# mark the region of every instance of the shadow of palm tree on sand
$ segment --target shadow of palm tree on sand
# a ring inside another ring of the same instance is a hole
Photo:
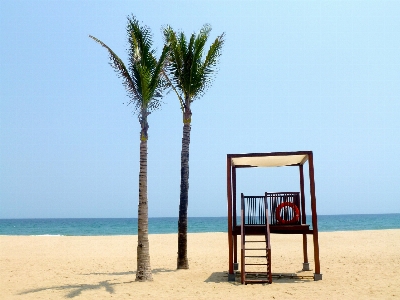
[[[46,287],[22,291],[17,295],[23,295],[40,292],[48,290],[54,290],[69,291],[65,296],[65,298],[73,298],[81,295],[83,291],[103,289],[110,294],[115,294],[114,286],[119,285],[132,283],[136,282],[134,280],[123,282],[111,282],[111,280],[106,280],[100,282],[96,284],[77,284],[56,286]],[[133,275],[137,273],[134,271],[129,271],[125,272],[100,273],[80,274],[85,276],[92,275],[107,275],[114,276]],[[153,268],[152,273],[158,273],[173,272],[177,270],[166,269],[162,268],[154,269]]]
[[[29,290],[20,293],[17,295],[23,295],[33,293],[35,293],[48,290],[72,290],[64,297],[67,298],[73,298],[80,295],[83,291],[100,289],[104,288],[107,293],[113,294],[114,290],[113,286],[120,284],[126,283],[130,283],[131,282],[115,283],[111,283],[108,281],[102,281],[97,284],[83,284],[71,285],[57,286],[41,288]]]

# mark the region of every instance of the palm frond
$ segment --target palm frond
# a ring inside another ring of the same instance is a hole
[[[134,59],[134,61],[131,61],[131,64],[137,63],[140,59],[142,65],[149,65],[152,61],[152,59],[155,54],[155,50],[152,49],[152,34],[150,28],[146,26],[140,26],[139,21],[135,17],[131,16],[132,17],[128,17],[127,31],[128,37],[128,41],[131,46],[128,51],[129,57]]]
[[[184,88],[186,92],[185,95],[187,99],[187,96],[192,95],[192,84],[193,74],[195,74],[197,65],[194,57],[194,53],[196,49],[194,48],[195,46],[196,35],[192,34],[189,40],[184,58],[184,68],[183,72],[184,80]]]
[[[167,57],[169,52],[169,47],[168,45],[164,45],[161,55],[158,61],[156,61],[154,57],[153,57],[156,64],[154,68],[152,70],[152,76],[150,84],[152,91],[153,89],[153,95],[151,96],[156,98],[160,95],[162,95],[162,91],[165,87],[165,86],[164,82],[163,84],[162,73],[165,68],[165,65],[167,61]]]
[[[146,26],[141,26],[135,17],[128,17],[127,31],[129,46],[128,52],[129,56],[129,68],[132,74],[134,84],[138,91],[142,97],[141,101],[135,103],[136,108],[139,109],[146,107],[150,110],[157,109],[160,105],[160,100],[162,96],[165,85],[162,84],[161,75],[169,49],[168,47],[164,47],[161,56],[158,61],[155,57],[155,49],[152,49],[152,36],[150,28]]]
[[[211,29],[210,25],[209,24],[205,24],[200,31],[200,32],[196,38],[194,44],[194,52],[193,57],[194,55],[194,61],[196,65],[196,68],[200,66],[201,64],[201,60],[204,52],[204,48],[210,33]]]
[[[205,24],[200,31],[196,38],[194,42],[194,48],[193,59],[191,69],[191,75],[190,92],[191,96],[198,94],[198,90],[204,85],[204,80],[201,68],[202,64],[202,59],[205,45],[207,41],[211,28],[209,24]]]
[[[108,50],[111,63],[110,64],[122,79],[123,80],[123,84],[125,87],[128,93],[131,97],[135,99],[139,99],[141,98],[139,93],[128,71],[128,70],[120,58],[112,51],[110,47],[109,47],[100,40],[93,36],[89,35],[90,39],[91,38],[102,46]]]
[[[205,59],[199,69],[198,75],[204,83],[199,90],[200,93],[203,93],[210,87],[216,73],[216,67],[218,63],[218,58],[220,57],[223,44],[224,44],[224,39],[225,33],[217,37],[214,42],[210,47],[208,51]]]
[[[166,81],[166,87],[171,87],[174,91],[176,94],[180,103],[181,109],[183,112],[184,110],[184,101],[182,97],[181,93],[178,92],[177,88],[171,80],[168,75],[166,71],[163,71],[163,74]]]
[[[185,41],[178,42],[176,34],[170,26],[166,26],[168,27],[163,28],[164,37],[164,41],[166,45],[168,45],[170,50],[167,59],[167,63],[164,72],[164,76],[169,86],[173,89],[177,96],[179,100],[182,111],[184,108],[184,102],[181,93],[177,91],[179,89],[182,93],[182,89],[180,87],[180,83],[183,78],[182,74],[183,68],[183,57],[182,48],[185,49]],[[183,39],[185,40],[185,36],[183,34]],[[169,76],[170,73],[171,79]]]
[[[212,68],[216,66],[218,62],[218,58],[220,57],[223,44],[224,44],[224,34],[225,36],[224,32],[223,34],[217,37],[214,42],[210,47],[203,64],[202,69],[203,71],[204,69],[204,73],[208,74],[213,71]]]
[[[177,90],[179,90],[185,99],[190,99],[191,102],[197,98],[201,97],[212,82],[213,76],[216,72],[215,68],[218,62],[218,58],[221,53],[221,49],[224,42],[224,34],[218,37],[210,47],[204,59],[205,45],[211,31],[211,25],[205,24],[197,35],[193,32],[188,41],[183,32],[175,33],[170,26],[164,29],[164,36],[171,49],[168,59],[169,61],[166,70],[171,77],[171,82],[174,89],[177,94],[182,106],[186,105],[180,97]]]

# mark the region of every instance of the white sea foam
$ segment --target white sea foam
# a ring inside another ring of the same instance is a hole
[[[39,235],[29,235],[32,236],[47,236],[45,237],[51,236],[55,236],[53,237],[59,236],[63,236],[65,235],[55,234],[43,234]]]

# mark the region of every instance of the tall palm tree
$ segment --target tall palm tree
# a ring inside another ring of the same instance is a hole
[[[157,109],[160,105],[160,100],[164,86],[162,80],[161,76],[168,52],[168,46],[164,46],[162,53],[158,61],[155,58],[155,51],[152,47],[152,35],[150,29],[146,26],[140,26],[136,18],[132,16],[128,18],[128,22],[126,27],[129,45],[128,54],[129,58],[128,69],[122,61],[108,46],[98,39],[92,36],[88,36],[108,50],[111,65],[122,79],[125,87],[130,98],[129,103],[134,104],[141,128],[140,135],[140,160],[139,183],[138,225],[137,266],[136,281],[152,281],[152,276],[150,262],[148,231],[148,210],[147,187],[147,161],[148,117],[153,110]]]
[[[164,35],[166,43],[170,48],[166,77],[169,83],[176,93],[180,102],[183,118],[183,132],[181,156],[181,172],[180,195],[178,230],[178,248],[177,269],[189,269],[187,254],[187,226],[188,222],[187,218],[189,179],[189,151],[192,111],[191,106],[192,102],[202,96],[211,84],[214,76],[224,40],[224,33],[216,38],[210,47],[205,57],[203,57],[204,49],[211,30],[211,25],[205,24],[198,34],[193,33],[188,41],[183,32],[176,33],[170,26],[164,28]]]

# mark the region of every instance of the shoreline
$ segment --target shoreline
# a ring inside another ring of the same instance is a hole
[[[73,235],[51,234],[26,235],[17,235],[13,234],[9,235],[4,235],[0,234],[0,237],[128,237],[137,236],[137,234],[132,234],[98,235]],[[373,229],[345,230],[323,231],[319,231],[319,234],[326,233],[337,233],[335,232],[341,233],[358,232],[373,231],[371,232],[381,231],[400,230],[400,228],[384,228],[380,229]],[[214,231],[208,232],[188,232],[188,236],[190,234],[228,234],[228,232]],[[158,235],[176,235],[179,233],[175,232],[176,233],[149,233],[149,236]],[[270,235],[283,235],[281,234],[273,233]],[[312,234],[308,234],[309,237],[312,237]]]
[[[326,299],[334,297],[347,298],[360,297],[364,299],[393,298],[400,297],[399,277],[400,259],[398,252],[400,248],[400,229],[377,230],[319,232],[319,239],[322,280],[318,281],[307,279],[273,279],[272,285],[241,285],[239,281],[227,282],[228,255],[227,233],[188,233],[188,244],[189,270],[176,270],[177,234],[149,234],[150,246],[150,259],[154,282],[135,282],[137,235],[105,236],[0,236],[0,285],[4,299],[58,299],[62,298],[89,299],[94,297],[124,299],[140,298],[147,299],[186,299],[190,298],[205,299],[220,299],[226,297],[234,299],[246,298],[257,299],[267,298],[284,299]],[[307,275],[301,271],[302,260],[302,235],[271,234],[272,273],[292,273]],[[308,254],[311,269],[314,269],[311,235],[308,239]]]

